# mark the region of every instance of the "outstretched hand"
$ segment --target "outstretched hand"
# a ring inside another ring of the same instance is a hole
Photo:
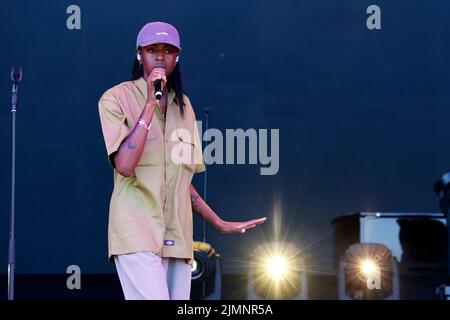
[[[216,227],[218,231],[224,234],[237,233],[245,233],[247,229],[250,229],[256,227],[256,225],[264,223],[267,219],[266,217],[262,217],[264,218],[255,219],[243,222],[235,222],[221,221]]]

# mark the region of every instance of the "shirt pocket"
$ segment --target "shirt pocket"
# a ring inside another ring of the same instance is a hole
[[[178,152],[177,156],[177,162],[179,163],[181,159],[181,165],[186,169],[192,172],[196,171],[195,170],[195,149],[196,147],[193,141],[192,136],[188,134],[184,134],[181,132],[177,131],[178,138],[178,142],[176,147]]]

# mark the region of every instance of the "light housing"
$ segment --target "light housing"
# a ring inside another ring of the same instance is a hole
[[[370,243],[359,243],[350,246],[346,251],[344,256],[341,258],[339,280],[339,299],[373,300],[398,299],[398,288],[397,263],[390,250],[384,244]]]
[[[191,269],[191,299],[196,300],[202,299],[209,300],[217,300],[221,299],[221,279],[220,256],[209,243],[197,241],[194,241],[193,245],[194,249],[194,260]]]

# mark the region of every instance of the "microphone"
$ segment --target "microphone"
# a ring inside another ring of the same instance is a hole
[[[162,84],[162,80],[160,79],[154,81],[154,86],[155,90],[154,95],[157,100],[159,100],[161,99],[163,95]]]
[[[18,90],[18,84],[22,79],[23,75],[22,66],[17,69],[13,66],[12,65],[10,75],[11,73],[11,79],[13,82],[12,91],[12,95],[11,112],[16,112],[17,110]]]

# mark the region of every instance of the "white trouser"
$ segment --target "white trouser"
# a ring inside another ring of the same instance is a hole
[[[191,266],[187,263],[185,259],[169,258],[162,258],[151,252],[139,252],[135,253],[114,256],[115,263],[124,295],[126,300],[190,300],[191,276]]]

